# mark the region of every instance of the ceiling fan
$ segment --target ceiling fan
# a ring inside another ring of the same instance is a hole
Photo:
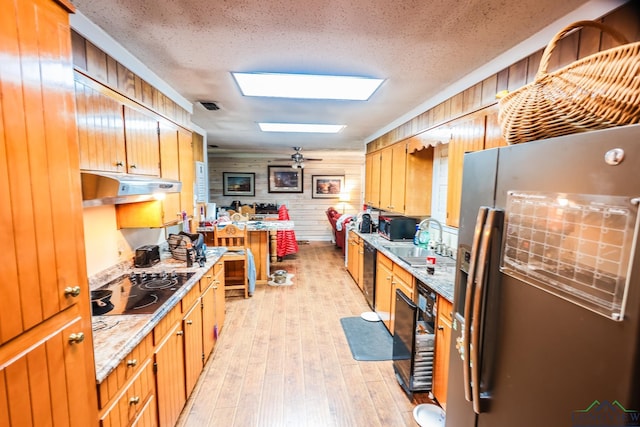
[[[305,158],[301,152],[302,147],[293,147],[295,153],[291,155],[289,159],[276,159],[276,161],[292,161],[291,167],[295,169],[298,168],[304,168],[304,161],[321,161],[321,158]]]

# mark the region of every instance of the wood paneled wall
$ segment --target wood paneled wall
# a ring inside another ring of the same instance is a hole
[[[297,240],[322,241],[332,240],[331,228],[325,213],[328,207],[333,206],[339,211],[354,215],[362,208],[364,173],[364,155],[350,158],[329,158],[323,156],[324,161],[314,162],[307,162],[303,172],[303,193],[268,193],[268,165],[272,164],[265,158],[255,158],[217,157],[210,155],[208,160],[209,168],[210,201],[216,203],[220,206],[229,206],[233,200],[240,200],[243,204],[262,203],[286,203],[291,220],[295,222],[295,232]],[[312,175],[345,175],[345,188],[349,191],[350,201],[343,204],[337,199],[313,199],[311,193]],[[222,172],[243,172],[255,173],[255,197],[223,196]],[[281,162],[274,165],[284,165],[288,162]]]
[[[191,128],[191,117],[189,112],[184,109],[164,94],[120,63],[77,33],[72,30],[73,63],[76,70],[129,98],[145,106],[168,119],[187,128]]]
[[[533,81],[538,70],[543,49],[547,46],[541,46],[540,50],[519,61],[435,106],[367,144],[367,153],[375,151],[483,108],[497,104],[495,94],[503,90],[513,91]],[[550,72],[558,69],[576,60],[617,45],[611,36],[604,34],[593,28],[585,28],[568,35],[559,42],[551,57],[548,70]],[[603,23],[612,27],[623,33],[630,42],[640,40],[640,4],[636,1],[631,1],[600,19]]]

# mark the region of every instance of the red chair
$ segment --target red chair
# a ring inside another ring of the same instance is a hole
[[[338,230],[336,225],[338,221],[343,214],[340,214],[335,208],[331,207],[326,210],[327,217],[331,225],[335,243],[341,249],[343,254],[345,253],[344,242],[345,244],[346,227],[348,223],[353,219],[349,218],[344,221],[340,230]]]

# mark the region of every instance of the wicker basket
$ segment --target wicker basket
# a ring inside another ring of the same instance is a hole
[[[504,137],[509,144],[513,144],[587,131],[637,123],[640,123],[640,42],[630,43],[618,32],[609,27],[594,21],[579,21],[568,26],[554,36],[544,51],[537,74],[533,82],[503,97],[499,102],[499,119]],[[559,40],[574,29],[587,26],[595,27],[611,35],[621,46],[602,51],[581,59],[552,73],[547,72],[550,57]]]

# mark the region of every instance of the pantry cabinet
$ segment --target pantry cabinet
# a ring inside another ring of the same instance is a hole
[[[0,50],[3,56],[0,68],[0,151],[0,202],[4,208],[0,214],[0,231],[4,244],[0,272],[3,282],[0,304],[0,426],[58,425],[71,426],[88,426],[98,424],[90,306],[86,267],[79,162],[75,113],[69,20],[68,14],[75,9],[69,1],[36,0],[0,1]]]
[[[437,299],[436,336],[436,343],[432,392],[440,404],[446,409],[446,402],[449,366],[449,352],[451,341],[453,307],[451,302],[440,296]]]

